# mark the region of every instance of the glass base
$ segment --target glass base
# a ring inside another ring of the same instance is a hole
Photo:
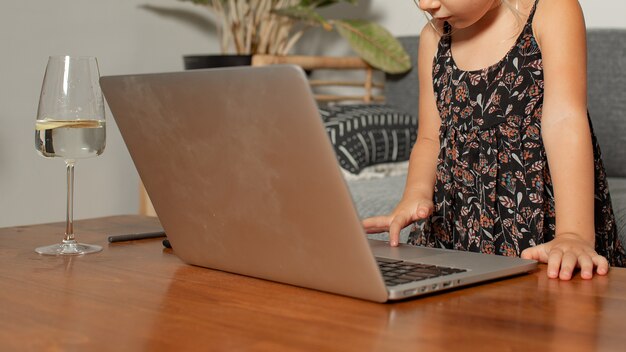
[[[65,239],[62,243],[46,246],[36,248],[35,251],[40,254],[45,255],[80,255],[99,252],[102,250],[102,246],[79,243],[74,240],[66,241]]]

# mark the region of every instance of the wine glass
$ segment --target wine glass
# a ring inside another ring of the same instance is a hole
[[[73,222],[74,166],[77,159],[99,156],[104,151],[106,138],[104,102],[99,83],[99,71],[96,57],[83,56],[51,56],[48,60],[42,86],[35,126],[35,147],[39,154],[48,158],[65,158],[67,177],[67,206],[65,235],[61,243],[35,248],[36,253],[48,255],[78,255],[102,251],[102,246],[79,243],[74,239]]]

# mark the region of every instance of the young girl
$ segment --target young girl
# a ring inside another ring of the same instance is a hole
[[[419,0],[417,5],[434,18],[421,31],[418,64],[420,94],[418,138],[411,155],[407,180],[402,199],[390,215],[364,219],[363,224],[368,233],[389,231],[391,246],[397,246],[401,229],[418,220],[424,220],[421,226],[414,226],[408,241],[412,244],[530,258],[546,263],[549,278],[570,279],[576,267],[580,268],[582,278],[591,279],[594,273],[606,275],[609,265],[625,266],[626,255],[618,237],[600,153],[588,119],[586,101],[586,32],[581,8],[576,0]]]

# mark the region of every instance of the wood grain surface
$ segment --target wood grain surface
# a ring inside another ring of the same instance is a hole
[[[569,282],[547,279],[543,264],[536,273],[398,303],[379,304],[187,265],[183,263],[157,239],[110,244],[106,240],[108,235],[156,230],[160,228],[157,218],[137,216],[117,216],[104,218],[76,221],[77,240],[104,246],[102,253],[71,257],[46,257],[33,252],[35,247],[61,241],[64,223],[25,226],[0,229],[0,350],[74,351],[158,351],[162,350],[203,351],[483,351],[620,351],[626,349],[626,269],[612,269],[608,276],[586,281],[577,277]]]

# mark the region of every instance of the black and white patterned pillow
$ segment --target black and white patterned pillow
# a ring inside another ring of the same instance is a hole
[[[407,113],[400,112],[391,106],[384,104],[359,104],[357,105],[340,105],[320,107],[320,112],[330,139],[335,149],[341,167],[353,174],[359,174],[365,167],[377,164],[404,161],[408,160],[412,147],[416,140],[417,126],[417,117]]]

